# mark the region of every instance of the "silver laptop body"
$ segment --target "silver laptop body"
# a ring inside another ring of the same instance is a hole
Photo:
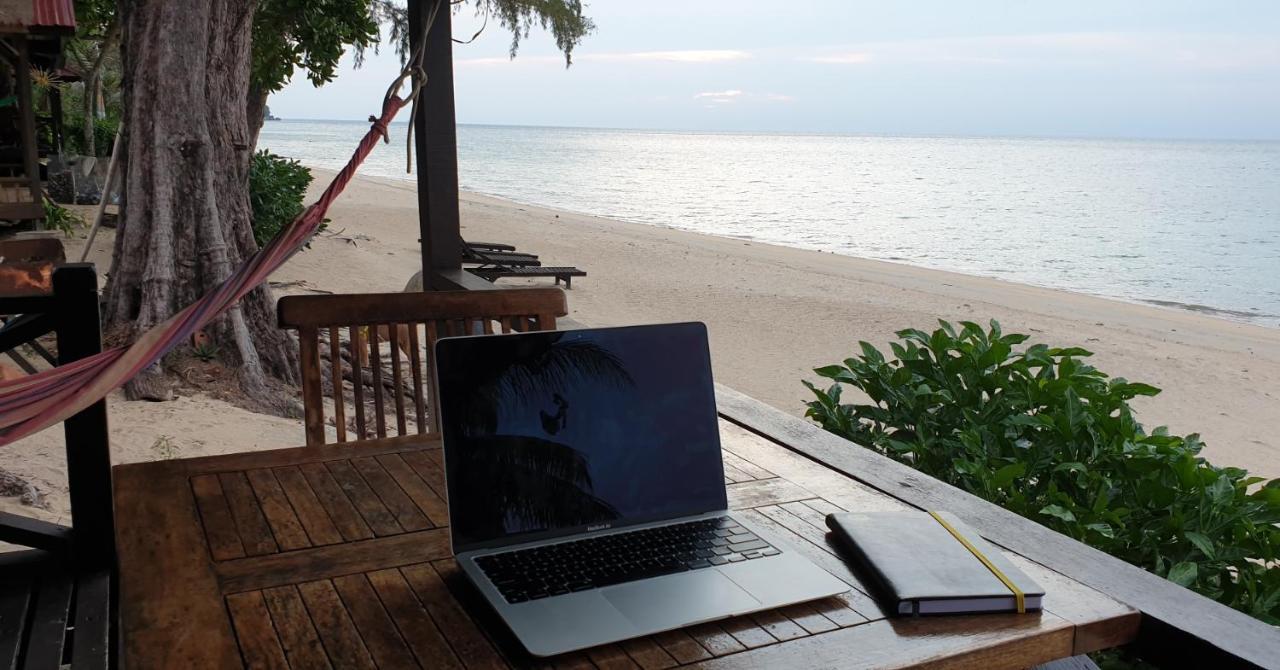
[[[763,529],[728,512],[705,326],[698,323],[447,338],[437,342],[437,371],[453,548],[460,567],[532,655],[548,656],[837,594],[850,588]]]

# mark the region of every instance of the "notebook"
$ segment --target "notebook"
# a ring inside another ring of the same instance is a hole
[[[870,581],[889,611],[904,615],[922,615],[1030,611],[1040,610],[1044,592],[1041,587],[951,513],[905,512],[838,513],[827,516],[827,523],[847,556]]]

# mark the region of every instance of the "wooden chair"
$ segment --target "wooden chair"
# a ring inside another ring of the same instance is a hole
[[[416,434],[436,433],[439,429],[434,376],[434,344],[438,338],[456,335],[554,329],[558,318],[568,314],[564,292],[555,287],[506,290],[291,296],[280,298],[277,310],[280,327],[298,331],[307,445],[326,444],[324,391],[325,370],[332,385],[337,442],[389,437],[391,429],[386,418],[388,407],[395,408],[394,436],[410,436],[410,419]],[[344,377],[353,381],[354,436],[347,433],[347,411],[343,390]],[[389,343],[390,380],[383,368],[380,341]],[[373,411],[367,417],[364,381],[371,380]]]
[[[0,541],[28,548],[0,554],[0,668],[63,668],[69,659],[72,669],[117,667],[116,626],[113,603],[116,586],[113,499],[106,402],[100,401],[64,421],[71,527],[13,513],[0,512]],[[42,294],[0,295],[0,314],[22,314],[0,329],[0,353],[52,332],[56,335],[58,364],[66,364],[101,352],[97,275],[91,264],[65,264],[52,271],[50,289]]]

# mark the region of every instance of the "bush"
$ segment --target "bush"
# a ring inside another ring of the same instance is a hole
[[[1160,392],[1153,386],[1110,377],[1082,361],[1092,354],[1080,348],[1052,348],[1039,343],[1015,352],[1028,336],[1003,333],[993,320],[989,331],[964,321],[959,332],[947,321],[931,334],[914,329],[899,331],[891,361],[872,345],[861,341],[861,355],[814,372],[836,382],[825,391],[805,382],[815,396],[805,414],[828,430],[1269,623],[1280,624],[1280,528],[1280,479],[1267,482],[1238,468],[1212,466],[1198,455],[1203,445],[1197,435],[1176,436],[1159,427],[1148,434],[1134,416],[1127,401]],[[858,388],[870,398],[872,404],[841,404],[842,383]]]
[[[305,193],[313,178],[309,169],[301,165],[298,161],[281,157],[262,149],[252,157],[250,168],[250,197],[253,216],[252,225],[255,238],[261,247],[303,212]]]
[[[84,218],[79,214],[61,206],[46,196],[43,200],[44,214],[44,223],[47,228],[61,231],[67,237],[71,237],[75,229],[85,225]]]
[[[120,124],[120,119],[115,117],[94,119],[94,139],[96,147],[94,155],[98,157],[105,157],[111,155],[115,136]],[[86,155],[83,136],[84,118],[79,116],[66,119],[64,126],[64,136],[65,150],[71,154]]]

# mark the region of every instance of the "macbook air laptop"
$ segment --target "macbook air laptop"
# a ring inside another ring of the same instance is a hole
[[[700,322],[615,328],[444,338],[436,344],[437,373],[453,550],[463,571],[533,655],[547,656],[841,593],[850,588],[766,532],[728,511],[706,329]]]

